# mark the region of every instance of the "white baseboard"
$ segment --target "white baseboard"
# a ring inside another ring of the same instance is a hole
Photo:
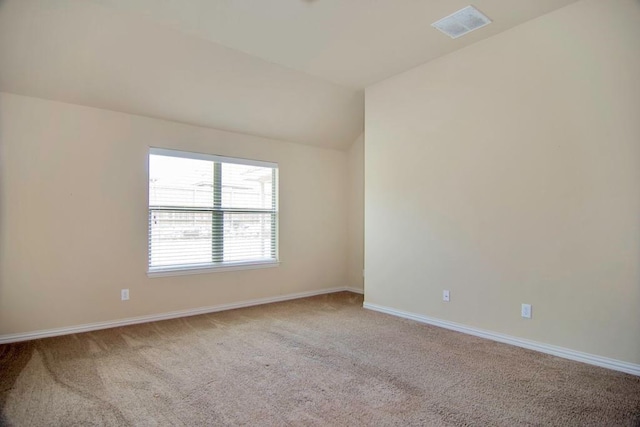
[[[364,294],[364,290],[360,288],[352,287],[347,287],[343,290],[346,291],[359,294]]]
[[[419,322],[444,328],[495,341],[529,349],[571,360],[619,371],[638,376],[640,376],[640,365],[569,349],[552,345],[529,340],[481,329],[464,325],[457,323],[421,315],[365,302],[364,308],[412,320]]]
[[[183,310],[159,314],[141,316],[112,321],[99,322],[74,326],[50,329],[23,333],[0,335],[0,344],[24,341],[71,334],[79,333],[124,326],[203,314],[284,301],[344,291],[362,293],[362,291],[354,288],[342,287],[331,288],[276,296],[249,300],[234,303]]]

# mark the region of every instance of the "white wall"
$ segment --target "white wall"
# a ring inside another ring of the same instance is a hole
[[[348,212],[349,216],[348,221],[349,238],[348,253],[348,286],[355,289],[363,290],[364,286],[363,270],[364,268],[364,133],[352,144],[348,152],[349,207]]]
[[[235,302],[264,297],[347,286],[347,156],[345,152],[306,146],[62,103],[2,93],[0,101],[0,335],[40,330]],[[147,279],[147,155],[149,146],[169,148],[278,162],[280,170],[280,268]],[[120,288],[130,288],[131,301],[120,302]]]
[[[632,0],[583,0],[366,89],[365,154],[365,257],[367,302],[633,363],[640,363],[640,2]],[[520,318],[520,303],[533,304],[533,320]],[[441,302],[442,289],[451,289],[451,303]]]

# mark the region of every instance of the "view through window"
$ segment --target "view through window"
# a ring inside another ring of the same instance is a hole
[[[240,264],[277,261],[277,165],[272,163],[160,149],[151,149],[149,157],[149,271],[207,268]]]

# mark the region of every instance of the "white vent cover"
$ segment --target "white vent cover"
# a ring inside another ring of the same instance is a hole
[[[432,24],[432,26],[454,39],[462,36],[472,31],[490,24],[492,21],[473,6],[468,6]]]

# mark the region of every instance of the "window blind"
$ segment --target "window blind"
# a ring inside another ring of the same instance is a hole
[[[277,247],[278,207],[277,187],[278,169],[277,164],[265,162],[152,148],[149,155],[149,272],[158,272],[172,270],[207,268],[278,261]]]

